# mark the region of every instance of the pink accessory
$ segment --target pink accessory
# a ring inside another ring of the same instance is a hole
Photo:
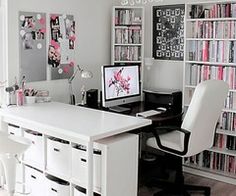
[[[22,106],[24,103],[24,94],[22,89],[20,89],[16,91],[17,105],[18,106]]]

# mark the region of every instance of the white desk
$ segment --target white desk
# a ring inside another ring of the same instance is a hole
[[[11,123],[27,129],[35,130],[43,134],[47,134],[52,136],[71,141],[76,143],[78,140],[82,140],[87,143],[88,169],[87,196],[93,196],[92,186],[93,188],[93,142],[97,140],[146,126],[151,124],[151,120],[144,119],[102,111],[92,109],[54,102],[50,103],[41,103],[16,107],[11,107],[3,109],[0,109],[0,114],[3,127],[5,123]]]

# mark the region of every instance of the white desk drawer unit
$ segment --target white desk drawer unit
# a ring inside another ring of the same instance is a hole
[[[25,182],[26,186],[30,188],[31,191],[30,196],[41,196],[45,195],[45,177],[43,173],[43,172],[28,166],[25,166]]]
[[[60,179],[49,175],[47,175],[46,178],[46,191],[45,195],[48,196],[69,196],[70,194],[70,183],[66,181]],[[42,194],[41,196],[43,196]]]
[[[80,186],[84,187],[86,186],[87,178],[87,163],[86,146],[80,145],[73,145],[72,152],[72,178],[76,180],[79,184]],[[94,173],[93,177],[94,191],[99,192],[101,191],[101,150],[94,149],[94,153],[93,158],[94,161],[93,168]]]
[[[34,131],[29,130],[25,130],[24,132],[24,136],[32,141],[32,145],[30,147],[24,154],[24,160],[27,164],[30,163],[35,166],[39,166],[41,168],[43,167],[44,161],[43,157],[44,151],[43,146],[43,138],[42,134]]]
[[[86,196],[86,189],[78,186],[74,186],[76,187],[73,187],[73,194],[74,192],[73,196]],[[92,194],[95,196],[102,196],[100,194],[96,193]]]
[[[50,138],[47,138],[47,151],[46,166],[47,170],[60,175],[60,176],[64,176],[68,178],[70,177],[71,169],[71,147],[69,142],[64,140],[52,137],[48,137]]]
[[[12,135],[18,136],[22,136],[21,128],[18,126],[11,124],[9,124],[8,127],[8,133]]]

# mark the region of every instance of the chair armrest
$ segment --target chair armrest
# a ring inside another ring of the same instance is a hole
[[[169,152],[182,156],[186,154],[188,150],[189,140],[191,132],[188,131],[179,127],[158,127],[152,132],[156,139],[157,144],[159,147],[159,148],[164,150],[168,152]],[[170,132],[172,131],[178,131],[184,133],[184,147],[183,151],[179,151],[175,149],[170,148],[162,145],[160,139],[159,135],[163,134],[164,133]]]

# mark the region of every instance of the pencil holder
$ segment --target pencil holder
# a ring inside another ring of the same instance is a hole
[[[36,96],[25,96],[25,103],[28,104],[32,104],[36,102]]]

